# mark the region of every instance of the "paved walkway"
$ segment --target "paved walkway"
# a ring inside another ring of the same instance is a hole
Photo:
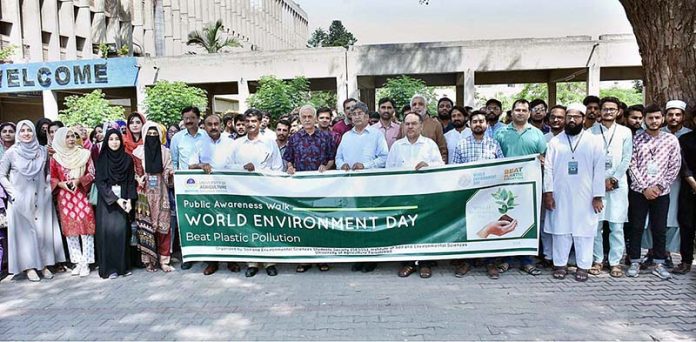
[[[286,340],[328,339],[333,340],[462,340],[536,340],[696,340],[696,272],[664,282],[646,272],[636,279],[614,279],[605,274],[581,284],[571,278],[561,281],[553,280],[547,270],[539,277],[526,276],[513,269],[496,281],[489,280],[482,269],[476,269],[464,278],[455,278],[448,262],[440,262],[431,279],[421,279],[415,274],[406,279],[397,278],[397,263],[384,263],[372,274],[352,273],[347,265],[339,265],[327,273],[319,273],[316,267],[305,274],[296,274],[291,266],[279,267],[280,275],[273,278],[262,272],[253,278],[245,278],[243,273],[231,274],[224,266],[213,276],[202,276],[202,263],[189,270],[166,274],[159,272],[152,274],[139,270],[129,277],[102,281],[94,271],[86,280],[60,273],[53,280],[31,283],[27,279],[3,280],[0,284],[0,339],[15,340],[35,339],[48,340],[138,340],[189,339],[222,340],[239,339]]]

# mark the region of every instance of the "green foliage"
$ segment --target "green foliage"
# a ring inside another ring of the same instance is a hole
[[[178,124],[180,120],[180,113],[182,109],[188,106],[195,106],[204,111],[207,107],[208,103],[206,91],[202,89],[188,85],[182,82],[157,81],[154,86],[146,89],[146,95],[145,104],[147,108],[147,118],[154,121],[165,125]]]
[[[250,107],[269,112],[273,119],[278,119],[280,116],[288,114],[294,109],[310,102],[309,81],[303,77],[297,77],[291,80],[287,81],[279,79],[274,76],[263,76],[259,81],[259,87],[256,93],[251,95],[248,99],[247,102]]]
[[[102,58],[107,58],[110,50],[109,46],[106,43],[102,42],[98,44],[99,56]]]
[[[428,110],[431,115],[437,114],[437,99],[435,94],[433,88],[427,86],[424,81],[403,75],[402,76],[387,79],[385,85],[377,91],[377,99],[387,97],[393,99],[396,103],[397,109],[395,110],[400,111],[402,107],[409,104],[412,97],[416,94],[423,95],[429,101]]]
[[[8,45],[0,49],[0,62],[4,61],[8,61],[12,55],[16,52],[16,48],[18,48],[14,45]]]
[[[110,105],[105,98],[105,94],[100,90],[95,90],[90,93],[82,95],[73,95],[66,98],[65,103],[66,109],[60,111],[59,118],[67,126],[71,126],[79,123],[84,126],[93,127],[106,121],[110,121],[118,119],[123,119],[124,111],[123,107]]]
[[[308,42],[309,47],[347,47],[355,44],[357,40],[352,33],[347,30],[340,20],[333,20],[329,28],[328,33],[321,28],[316,29],[312,34]]]
[[[120,56],[126,56],[129,54],[130,50],[129,46],[127,45],[122,45],[121,47],[116,50],[117,54]]]
[[[514,209],[518,205],[515,201],[516,197],[509,189],[499,188],[497,192],[493,193],[492,196],[496,202],[499,206],[498,210],[500,214],[506,214],[510,210]]]
[[[335,108],[337,101],[337,96],[335,92],[325,91],[315,91],[317,92],[312,92],[310,97],[309,102],[316,108],[322,107]]]
[[[622,101],[628,106],[636,104],[643,104],[644,102],[643,96],[642,92],[637,92],[636,88],[632,88],[628,89],[624,88],[612,87],[613,88],[600,89],[600,97],[612,96],[617,98]],[[642,86],[640,89],[642,90]]]
[[[214,23],[210,23],[203,27],[202,31],[193,31],[188,34],[188,38],[187,45],[196,45],[202,47],[209,53],[217,53],[222,52],[222,49],[229,47],[242,47],[241,43],[236,39],[228,37],[224,39],[219,35],[223,29],[222,21],[219,19]]]

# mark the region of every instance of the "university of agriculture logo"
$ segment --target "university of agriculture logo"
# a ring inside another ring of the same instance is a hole
[[[198,188],[198,186],[196,182],[193,178],[188,178],[186,182],[186,188],[190,190],[193,190]]]
[[[524,180],[523,168],[521,165],[520,167],[516,167],[507,169],[504,170],[504,181],[517,180]]]

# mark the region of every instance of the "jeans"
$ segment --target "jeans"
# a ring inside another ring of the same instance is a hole
[[[660,196],[653,200],[647,200],[643,194],[631,190],[629,193],[629,205],[632,207],[630,219],[632,228],[631,230],[629,256],[632,262],[639,262],[641,255],[641,240],[648,212],[651,218],[649,229],[651,230],[653,238],[653,254],[655,263],[659,264],[663,263],[666,255],[666,225],[670,199],[668,194]]]
[[[609,222],[609,229],[610,233],[609,238],[609,243],[610,247],[608,256],[609,266],[618,266],[623,255],[625,246],[624,243],[624,223],[619,223]],[[604,255],[604,241],[602,231],[604,225],[604,221],[600,221],[598,224],[597,233],[594,238],[593,258],[595,263],[602,263]]]
[[[680,254],[682,258],[682,263],[689,264],[693,263],[694,245],[694,241],[696,233],[696,211],[693,204],[696,203],[696,197],[688,183],[682,182],[679,199],[678,221],[680,226]]]

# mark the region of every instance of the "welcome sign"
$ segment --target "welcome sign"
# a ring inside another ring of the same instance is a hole
[[[29,92],[47,90],[130,87],[135,86],[138,70],[135,57],[121,57],[120,58],[81,60],[20,64],[6,64],[0,65],[0,93]]]
[[[293,176],[278,173],[268,174],[232,171],[224,171],[205,174],[199,171],[178,171],[175,175],[177,214],[184,261],[335,262],[416,260],[515,255],[537,255],[538,249],[541,167],[535,155],[419,170],[389,169],[355,172],[336,171],[299,173]]]

